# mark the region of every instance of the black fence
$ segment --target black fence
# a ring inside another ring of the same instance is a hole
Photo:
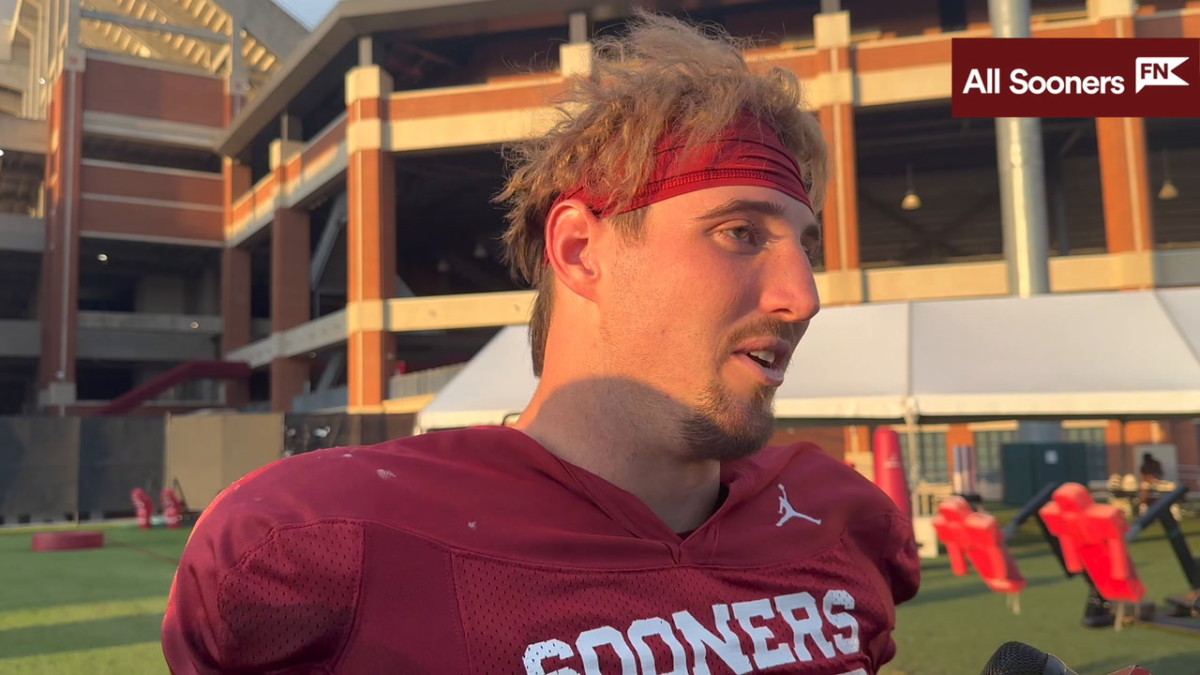
[[[76,516],[79,509],[81,420],[77,418],[0,417],[0,516],[4,523],[29,522],[29,518],[59,519]]]
[[[416,418],[414,414],[384,415],[302,414],[289,414],[284,417],[285,432],[284,455],[288,456],[331,447],[370,445],[383,442],[390,439],[411,436]]]
[[[0,525],[53,521],[129,517],[135,514],[129,493],[135,488],[141,487],[157,501],[164,484],[167,417],[136,416],[126,417],[0,417]],[[372,444],[412,434],[413,415],[285,415],[283,456],[329,447]]]

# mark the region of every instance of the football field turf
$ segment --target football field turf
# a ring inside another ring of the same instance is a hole
[[[1027,521],[1009,545],[1028,585],[1020,595],[1020,615],[1007,608],[1004,597],[990,592],[972,568],[968,576],[958,577],[952,574],[947,556],[924,561],[921,590],[915,599],[898,609],[896,638],[899,648],[898,657],[884,669],[883,675],[977,675],[998,646],[1009,640],[1021,641],[1054,654],[1081,675],[1103,675],[1135,663],[1147,667],[1153,675],[1200,675],[1200,619],[1193,620],[1198,631],[1190,635],[1165,632],[1140,625],[1120,630],[1082,628],[1081,623],[1086,597],[1086,583],[1079,577],[1068,579],[1042,537],[1035,521]],[[1145,601],[1161,604],[1164,596],[1178,594],[1187,588],[1184,576],[1160,525],[1156,524],[1145,531],[1130,548],[1135,567],[1147,590]],[[1181,524],[1194,556],[1200,553],[1200,517],[1186,518]],[[993,512],[1002,527],[1015,515],[1015,509],[998,506]]]
[[[71,552],[33,553],[30,529],[0,530],[0,674],[93,674],[134,675],[166,672],[159,644],[159,630],[173,572],[189,531],[185,530],[140,530],[124,524],[106,527],[106,546],[102,549]],[[1016,639],[1055,653],[1082,675],[1103,674],[1137,661],[1157,675],[1200,675],[1200,637],[1174,634],[1138,626],[1120,631],[1080,628],[1085,593],[1083,580],[1065,578],[1031,522],[1026,524],[1012,547],[1029,585],[1021,596],[1021,615],[1013,615],[1000,596],[989,593],[977,576],[954,577],[945,556],[925,562],[921,592],[915,600],[899,609],[898,658],[882,672],[886,675],[976,675],[999,644]],[[1183,577],[1159,526],[1153,528],[1132,548],[1135,564],[1153,600],[1183,590]],[[1200,553],[1200,517],[1184,521],[1194,553]],[[1012,516],[1009,510],[996,513],[1002,524]]]
[[[0,675],[89,673],[121,675],[161,674],[167,671],[159,643],[159,631],[173,574],[189,531],[160,529],[144,531],[127,524],[88,529],[104,529],[106,540],[105,548],[79,551],[32,552],[31,538],[34,531],[25,528],[0,530]]]

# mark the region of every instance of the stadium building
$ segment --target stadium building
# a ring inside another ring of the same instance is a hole
[[[817,279],[826,310],[909,307],[935,301],[1003,299],[1011,295],[995,123],[989,119],[955,119],[950,110],[951,39],[991,35],[987,0],[686,0],[632,3],[579,0],[343,0],[310,32],[278,6],[262,0],[17,0],[0,53],[0,414],[85,416],[140,405],[138,412],[184,412],[211,408],[292,413],[417,414],[475,369],[466,366],[503,328],[526,322],[533,294],[510,280],[498,251],[504,216],[490,201],[503,183],[502,147],[549,124],[565,77],[589,70],[592,36],[621,29],[633,4],[713,22],[753,41],[748,58],[797,73],[831,143],[833,181],[823,215],[825,248]],[[1054,296],[1111,300],[1200,287],[1200,122],[1194,119],[1082,118],[1042,120],[1048,290]],[[1034,37],[1200,37],[1200,1],[1033,0],[1030,21]],[[1181,479],[1200,464],[1196,422],[1182,414],[1118,413],[1110,406],[1055,424],[1056,434],[1099,447],[1094,474],[1133,471],[1134,447],[1170,444]],[[975,445],[982,465],[996,463],[1000,445],[1024,436],[1022,422],[972,413],[931,417],[911,436],[926,481],[946,481],[954,446]],[[891,414],[807,416],[780,411],[779,439],[812,438],[835,454],[858,458],[869,446],[871,425],[897,422]],[[1166,314],[1192,343],[1190,368],[1199,368],[1200,313],[1186,308]],[[1153,341],[1127,349],[1154,351]],[[1046,341],[1075,339],[1049,332]],[[1136,320],[1114,314],[1112,325]]]

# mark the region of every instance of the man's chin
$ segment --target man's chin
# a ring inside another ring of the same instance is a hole
[[[763,448],[769,441],[774,432],[774,418],[769,409],[760,409],[755,410],[723,411],[723,415],[698,413],[685,423],[684,432],[689,446],[698,458],[730,461],[750,456]]]

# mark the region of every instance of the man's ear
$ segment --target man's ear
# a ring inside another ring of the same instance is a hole
[[[548,215],[546,227],[546,249],[548,260],[559,281],[577,295],[594,300],[595,290],[601,272],[597,252],[598,236],[603,225],[600,220],[582,201],[571,199],[556,204]]]

